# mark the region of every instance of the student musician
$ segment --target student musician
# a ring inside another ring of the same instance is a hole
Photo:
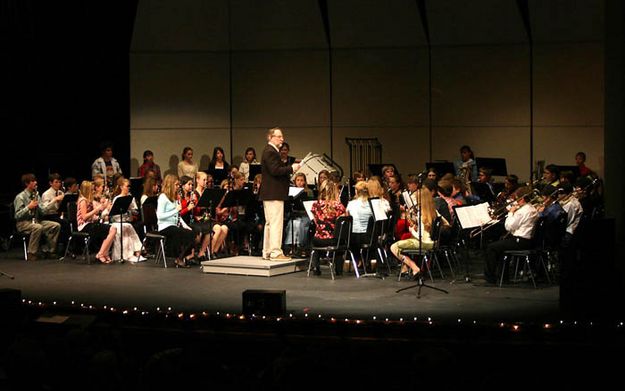
[[[369,221],[373,216],[373,212],[369,203],[369,195],[366,182],[362,181],[356,183],[355,188],[355,196],[353,200],[350,200],[346,208],[347,215],[352,216],[353,220],[352,234],[350,238],[350,248],[353,254],[359,254],[361,246],[364,244],[368,244],[371,238],[367,236],[367,232]]]
[[[104,176],[109,186],[112,187],[114,183],[113,178],[115,174],[124,175],[117,160],[113,156],[113,145],[109,142],[103,142],[100,146],[101,156],[94,161],[91,167],[92,174],[92,178],[99,174]],[[65,189],[68,189],[67,185]]]
[[[248,147],[245,151],[244,157],[244,161],[240,163],[239,171],[244,177],[246,182],[252,182],[253,178],[249,178],[250,170],[250,165],[259,164],[256,158],[256,150],[252,147]]]
[[[422,250],[428,250],[432,248],[434,244],[434,240],[431,236],[432,227],[438,215],[435,208],[432,194],[425,186],[415,192],[415,199],[420,201],[420,219],[418,211],[412,211],[409,216],[411,238],[397,241],[391,245],[390,250],[400,261],[402,265],[402,273],[411,270],[414,279],[420,278],[420,269],[416,262],[408,256],[400,254],[402,250],[417,250],[421,247]],[[445,219],[441,218],[444,225],[449,225]]]
[[[224,224],[218,224],[213,218],[214,215],[213,210],[209,210],[209,207],[201,207],[197,206],[193,209],[194,229],[200,231],[203,237],[198,255],[200,261],[207,258],[207,252],[210,251],[211,259],[215,258],[218,251],[223,245],[228,235],[228,227]],[[199,201],[205,191],[207,190],[208,176],[205,172],[199,171],[196,177],[195,199]],[[207,242],[206,237],[209,238]],[[210,250],[208,247],[210,244]]]
[[[159,195],[156,214],[158,219],[158,225],[159,233],[167,238],[167,245],[166,250],[170,256],[176,256],[175,267],[188,267],[187,261],[193,258],[194,252],[193,248],[194,240],[194,234],[191,229],[183,228],[184,224],[181,223],[180,212],[182,207],[178,198],[180,183],[177,176],[170,174],[164,177],[162,193]]]
[[[213,151],[212,158],[209,164],[209,166],[206,172],[211,175],[212,175],[216,183],[220,183],[224,179],[228,178],[229,169],[230,167],[229,163],[225,160],[225,153],[222,147],[216,146]]]
[[[77,204],[77,218],[78,230],[89,233],[91,239],[91,243],[95,245],[100,244],[100,247],[96,257],[101,263],[108,264],[113,262],[109,254],[110,249],[116,236],[117,228],[111,225],[101,223],[101,215],[110,205],[110,201],[105,198],[95,199],[94,184],[90,181],[82,181],[80,188],[80,195]],[[101,183],[99,187],[103,187],[104,180],[100,179]]]
[[[178,163],[177,169],[178,177],[187,176],[192,178],[196,178],[195,177],[198,171],[198,165],[195,163],[193,161],[194,152],[192,148],[187,146],[183,149],[181,157],[182,160]]]
[[[505,220],[505,229],[511,234],[506,238],[492,243],[487,246],[486,253],[486,260],[484,274],[487,283],[495,284],[504,266],[503,261],[503,255],[504,251],[513,250],[525,250],[531,248],[535,228],[539,215],[535,207],[529,203],[532,193],[529,188],[524,186],[516,190],[513,196],[516,200],[516,204],[512,205]]]
[[[143,160],[144,158],[143,164],[139,167],[138,172],[138,176],[144,178],[148,175],[148,172],[152,171],[154,176],[157,180],[159,184],[162,181],[161,170],[159,165],[154,162],[154,153],[150,150],[146,150],[143,154]]]
[[[41,195],[41,202],[44,213],[42,220],[53,221],[60,224],[60,231],[57,243],[57,255],[63,256],[64,252],[71,230],[71,228],[68,220],[63,218],[63,216],[66,211],[58,210],[65,195],[62,189],[62,183],[60,175],[57,173],[53,173],[49,175],[49,183],[50,187]]]
[[[109,217],[109,223],[117,228],[116,237],[113,245],[112,258],[114,260],[126,259],[133,263],[146,261],[146,258],[141,256],[142,243],[135,229],[131,223],[139,214],[139,210],[133,197],[128,210],[124,215],[114,215]],[[110,206],[102,214],[105,219],[110,212],[110,208],[118,198],[123,197],[130,196],[130,182],[127,178],[121,177],[117,182],[113,195],[113,199]],[[120,221],[122,228],[122,238],[120,241]],[[120,244],[124,246],[120,251]]]
[[[470,182],[474,182],[478,180],[478,171],[476,163],[474,159],[474,153],[468,145],[463,145],[460,149],[461,159],[454,161],[454,167],[456,172],[456,176],[462,180],[463,180],[466,185]]]
[[[307,215],[305,210],[299,210],[294,208],[288,211],[287,219],[289,220],[286,227],[284,244],[288,251],[290,256],[296,256],[307,257],[306,250],[308,246],[308,234],[311,222]],[[305,174],[300,172],[295,175],[294,181],[295,187],[304,189],[302,194],[297,197],[299,201],[313,200],[313,193],[307,186],[306,178]],[[292,253],[290,247],[294,247]],[[296,201],[290,201],[295,203]]]
[[[314,217],[315,225],[315,231],[313,239],[313,246],[327,246],[336,244],[335,231],[336,220],[340,216],[345,215],[346,210],[342,203],[338,200],[338,187],[336,183],[330,180],[326,180],[321,184],[319,192],[319,198],[312,206],[312,213]],[[312,261],[312,266],[314,266],[314,275],[321,275],[319,264],[320,252],[315,251]],[[343,266],[341,262],[335,262],[335,271],[337,275],[341,275]],[[344,257],[337,252],[335,259],[340,260]]]
[[[29,173],[22,175],[21,179],[25,189],[15,197],[13,204],[14,206],[16,225],[18,232],[30,235],[28,246],[28,260],[37,260],[37,253],[40,249],[40,240],[42,234],[46,236],[47,241],[47,245],[43,250],[44,258],[50,258],[52,253],[56,250],[56,245],[60,230],[60,224],[52,221],[41,220],[45,212],[40,204],[40,198],[37,189],[37,181],[35,175]]]

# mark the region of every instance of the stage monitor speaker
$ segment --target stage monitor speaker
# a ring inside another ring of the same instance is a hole
[[[245,290],[242,295],[243,314],[248,315],[254,315],[281,316],[286,316],[286,290]]]

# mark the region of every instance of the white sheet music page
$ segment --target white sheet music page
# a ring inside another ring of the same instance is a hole
[[[488,212],[489,203],[481,203],[481,204],[464,207],[455,209],[457,215],[461,225],[463,229],[472,228],[478,227],[487,223],[491,220],[490,216]]]
[[[314,221],[314,216],[312,212],[312,208],[313,204],[317,201],[313,200],[309,200],[307,201],[303,201],[304,208],[308,216],[311,221]]]
[[[304,188],[296,187],[291,186],[290,188],[289,186],[289,192],[288,196],[291,197],[297,197],[303,190],[304,192]]]
[[[383,205],[380,199],[370,199],[371,207],[376,221],[387,220],[388,218]]]

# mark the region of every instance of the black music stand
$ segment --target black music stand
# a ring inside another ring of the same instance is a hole
[[[506,160],[505,158],[490,158],[478,157],[475,159],[478,169],[483,167],[492,169],[491,176],[506,176],[508,175],[507,171]]]
[[[141,194],[143,193],[143,186],[145,179],[144,177],[131,177],[129,178],[130,184],[130,194],[132,195],[136,195],[135,197],[137,205],[140,203]]]
[[[116,198],[110,210],[109,215],[109,219],[115,216],[119,216],[120,230],[120,258],[119,263],[125,262],[123,254],[123,217],[128,211],[129,207],[133,200],[132,194],[127,196],[120,196]]]
[[[224,189],[218,188],[210,189],[206,188],[198,201],[197,207],[203,208],[207,208],[209,211],[209,215],[213,217],[215,207],[220,203],[227,191]]]
[[[421,291],[423,287],[425,287],[442,292],[446,294],[450,293],[446,290],[423,283],[423,274],[420,269],[419,275],[417,275],[417,283],[407,287],[397,290],[396,293],[413,288],[418,287],[417,296],[418,300],[420,297]],[[422,238],[422,233],[423,225],[420,217],[420,221],[417,222],[418,227],[419,243],[419,256],[423,257]],[[421,196],[421,191],[418,191],[418,198],[416,208],[417,216],[421,216],[421,207],[422,203]],[[418,179],[419,188],[421,188],[423,180],[421,175]]]
[[[296,210],[300,211],[304,211],[303,197],[306,193],[304,188],[302,188],[291,186],[289,188],[289,192],[288,201],[290,209],[291,236],[291,256],[293,257],[295,254],[295,249],[294,226],[294,215]]]
[[[456,172],[454,167],[453,162],[443,161],[441,162],[427,162],[426,165],[426,169],[428,170],[432,168],[434,168],[440,180],[445,174],[450,173],[455,176]]]
[[[395,165],[391,163],[386,163],[384,164],[368,164],[369,171],[372,177],[373,175],[378,176],[382,178],[383,178],[382,168],[385,166],[389,166],[393,167],[395,174],[399,174],[399,173]]]
[[[480,203],[483,202],[487,202],[491,204],[495,201],[496,197],[494,193],[494,187],[492,191],[488,184],[479,182],[471,182],[472,189],[473,193],[477,195],[480,199]]]
[[[249,167],[249,171],[248,182],[253,182],[256,175],[261,174],[262,170],[262,166],[259,162],[255,164],[250,164]]]
[[[223,201],[220,207],[232,207],[247,206],[248,204],[254,197],[252,190],[248,189],[237,189],[235,190],[231,190],[227,192]],[[249,250],[249,255],[251,255],[251,250]],[[240,235],[240,232],[237,232],[237,235]]]
[[[71,203],[76,203],[78,199],[78,194],[74,193],[67,193],[63,195],[65,196],[64,197],[59,206],[58,210],[62,213],[64,212],[62,211],[67,211],[67,205]]]

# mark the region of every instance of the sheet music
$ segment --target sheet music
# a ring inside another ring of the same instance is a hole
[[[405,205],[409,208],[412,208],[416,206],[413,199],[408,191],[403,191],[402,194],[402,196],[404,200]]]
[[[303,191],[304,191],[304,188],[301,188],[292,186],[290,187],[289,188],[289,192],[288,196],[291,197],[295,198],[296,197]]]
[[[370,199],[371,206],[374,214],[375,221],[387,220],[389,218],[388,217],[385,210],[383,205],[380,199]]]
[[[490,206],[485,202],[480,204],[458,208],[455,208],[456,215],[457,215],[461,225],[462,229],[478,227],[487,223],[492,220],[489,214],[488,207]]]
[[[312,208],[313,204],[317,201],[313,200],[309,200],[307,201],[303,201],[304,208],[310,220],[310,221],[314,221],[314,216],[312,212]]]

